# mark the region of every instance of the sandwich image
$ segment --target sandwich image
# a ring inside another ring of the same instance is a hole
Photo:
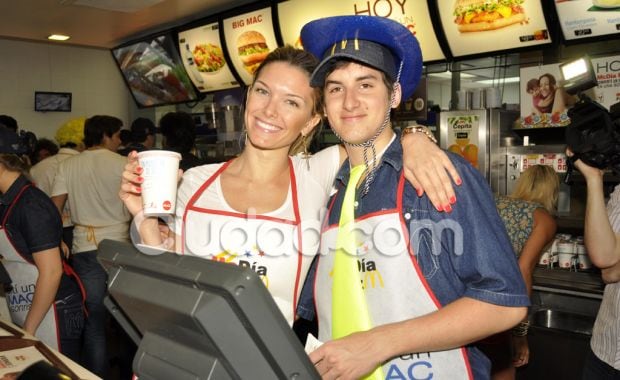
[[[244,67],[252,76],[256,70],[269,53],[269,49],[266,43],[265,37],[260,33],[256,31],[245,31],[237,39],[238,54],[244,65]]]
[[[473,32],[499,29],[517,23],[521,23],[526,21],[526,17],[522,5],[525,0],[456,0],[454,13],[455,19],[459,32]]]

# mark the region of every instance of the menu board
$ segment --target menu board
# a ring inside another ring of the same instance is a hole
[[[301,48],[301,42],[299,37],[301,29],[307,22],[324,17],[344,15],[368,15],[386,17],[405,25],[417,38],[421,48],[424,62],[443,60],[445,57],[439,46],[431,21],[426,1],[414,0],[386,1],[330,0],[291,0],[278,3],[278,16],[280,29],[284,43]]]
[[[572,40],[620,33],[620,0],[556,0],[555,4],[558,16],[565,40]]]
[[[148,107],[192,101],[198,100],[198,95],[191,82],[176,50],[174,41],[168,33],[150,38],[146,38],[140,41],[113,49],[112,53],[136,102],[139,107]]]
[[[202,92],[206,92],[238,87],[239,85],[232,73],[224,57],[219,36],[219,27],[217,22],[211,24],[198,27],[178,33],[179,42],[179,46],[184,66],[196,88]]]
[[[442,0],[437,2],[442,26],[453,57],[459,57],[534,46],[551,42],[540,0]]]
[[[253,74],[268,54],[278,46],[276,41],[271,14],[271,7],[266,8],[225,19],[223,22],[224,32],[228,53],[237,72],[246,85],[251,85],[253,78]]]

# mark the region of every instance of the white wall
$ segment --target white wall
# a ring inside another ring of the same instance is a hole
[[[119,117],[127,126],[131,121],[135,109],[134,102],[126,86],[109,50],[67,46],[52,44],[0,39],[0,114],[8,114],[16,119],[20,128],[33,132],[39,137],[53,138],[57,128],[69,119],[82,116],[89,117],[99,113]],[[72,112],[51,112],[43,113],[34,111],[34,91],[72,92]]]
[[[442,110],[448,110],[450,109],[449,105],[451,97],[451,81],[431,82],[430,80],[427,85],[428,100],[436,104],[440,105]],[[502,103],[511,104],[519,104],[520,100],[519,83],[507,83],[503,85]],[[481,85],[472,83],[470,84],[462,84],[462,88],[469,90],[473,88],[483,87],[491,87],[491,85]]]

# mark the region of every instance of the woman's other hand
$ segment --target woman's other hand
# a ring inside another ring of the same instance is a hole
[[[418,197],[426,193],[433,205],[440,211],[451,211],[451,205],[456,202],[455,192],[453,188],[452,181],[458,185],[462,183],[460,176],[444,151],[431,141],[422,133],[409,133],[403,137],[402,141],[403,151],[403,160],[405,177],[414,187],[417,191]]]
[[[513,365],[516,367],[520,367],[529,363],[529,347],[528,342],[526,336],[512,336],[513,354]]]

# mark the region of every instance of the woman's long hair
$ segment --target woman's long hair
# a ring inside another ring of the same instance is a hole
[[[27,177],[31,180],[29,173],[30,167],[29,163],[25,160],[14,154],[0,153],[0,165],[4,166],[5,169],[12,172],[18,172]]]

